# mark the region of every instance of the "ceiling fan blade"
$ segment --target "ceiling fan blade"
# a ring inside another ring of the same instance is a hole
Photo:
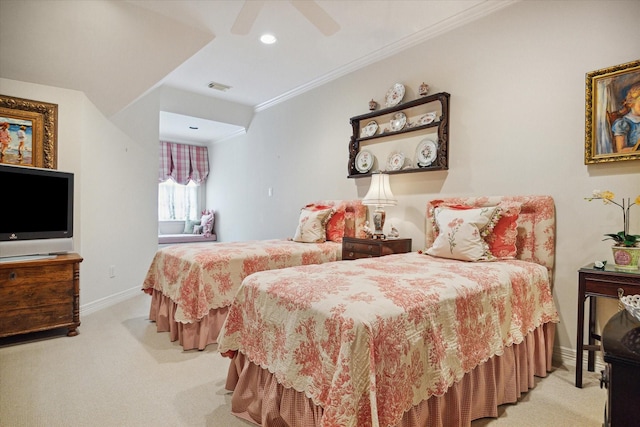
[[[246,0],[243,5],[231,29],[231,34],[242,35],[247,35],[250,31],[257,17],[265,2],[262,0]]]
[[[302,0],[290,0],[294,7],[322,33],[326,36],[329,36],[335,33],[340,29],[340,25],[323,9],[314,1],[308,0],[300,1]]]

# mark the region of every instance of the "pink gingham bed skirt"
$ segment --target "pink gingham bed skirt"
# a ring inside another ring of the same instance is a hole
[[[169,332],[171,342],[179,341],[185,351],[195,349],[203,350],[206,346],[217,342],[218,336],[228,312],[229,308],[228,306],[210,310],[210,312],[197,321],[192,323],[186,323],[176,322],[174,316],[177,306],[169,297],[163,295],[161,291],[152,290],[152,299],[150,308],[149,319],[156,323],[157,332]]]
[[[535,386],[535,377],[545,377],[552,368],[551,362],[555,332],[555,324],[550,322],[542,325],[526,336],[523,342],[506,348],[503,355],[493,357],[466,374],[442,396],[433,396],[417,405],[405,413],[401,423],[393,427],[439,427],[470,426],[472,421],[481,418],[498,416],[498,406],[507,403],[516,403],[522,395]],[[231,402],[233,415],[262,426],[285,425],[312,427],[319,426],[323,409],[313,404],[304,394],[278,384],[272,374],[249,361],[239,352],[231,361],[228,373],[226,388],[234,391]]]

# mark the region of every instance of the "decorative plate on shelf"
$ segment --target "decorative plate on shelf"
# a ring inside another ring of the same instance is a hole
[[[423,139],[418,145],[416,153],[416,159],[417,167],[426,167],[431,165],[437,156],[437,144],[433,140],[429,139]]]
[[[362,128],[360,137],[369,137],[375,135],[375,134],[378,129],[378,125],[376,121],[372,120],[363,128]]]
[[[391,119],[390,123],[390,127],[391,131],[399,131],[403,129],[406,124],[407,119],[405,114],[401,112],[394,114],[392,121]]]
[[[385,103],[386,107],[391,107],[399,104],[402,100],[405,94],[405,86],[399,83],[396,83],[390,88],[386,94],[385,99]]]
[[[437,117],[436,112],[431,112],[421,116],[418,120],[418,125],[420,126],[429,124],[435,121],[436,117]]]
[[[387,162],[387,171],[397,171],[403,168],[405,159],[405,155],[401,152],[392,152],[389,156]]]
[[[355,161],[355,166],[357,171],[361,173],[367,173],[372,168],[374,160],[374,156],[370,151],[366,150],[361,150],[357,155]]]

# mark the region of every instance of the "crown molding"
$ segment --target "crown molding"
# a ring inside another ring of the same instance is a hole
[[[366,56],[355,60],[348,64],[307,83],[260,104],[255,107],[255,112],[260,112],[332,81],[338,78],[389,57],[438,36],[511,5],[522,0],[510,0],[506,1],[494,0],[489,0],[444,20],[429,28],[414,33],[398,41],[376,51]]]

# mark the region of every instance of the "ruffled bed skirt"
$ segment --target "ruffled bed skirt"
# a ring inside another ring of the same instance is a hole
[[[176,304],[168,297],[164,295],[159,291],[153,289],[151,297],[152,298],[149,316],[150,320],[156,323],[157,332],[169,332],[171,342],[178,340],[181,346],[186,350],[197,349],[202,350],[208,345],[216,342],[225,319],[226,319],[229,308],[225,307],[217,309],[211,309],[208,314],[195,323],[184,323],[176,322],[174,318],[174,314],[177,308]]]
[[[408,410],[397,427],[435,427],[470,426],[473,420],[488,417],[498,417],[498,405],[517,402],[521,394],[536,386],[534,376],[545,377],[550,370],[556,324],[548,323],[528,334],[522,343],[505,348],[503,355],[493,357],[467,374],[450,388],[444,396],[433,396]],[[279,385],[272,374],[247,360],[243,354],[237,353],[230,364],[226,388],[233,391],[231,404],[234,415],[259,425],[266,426],[286,425],[293,426],[319,426],[323,410],[302,393]]]

